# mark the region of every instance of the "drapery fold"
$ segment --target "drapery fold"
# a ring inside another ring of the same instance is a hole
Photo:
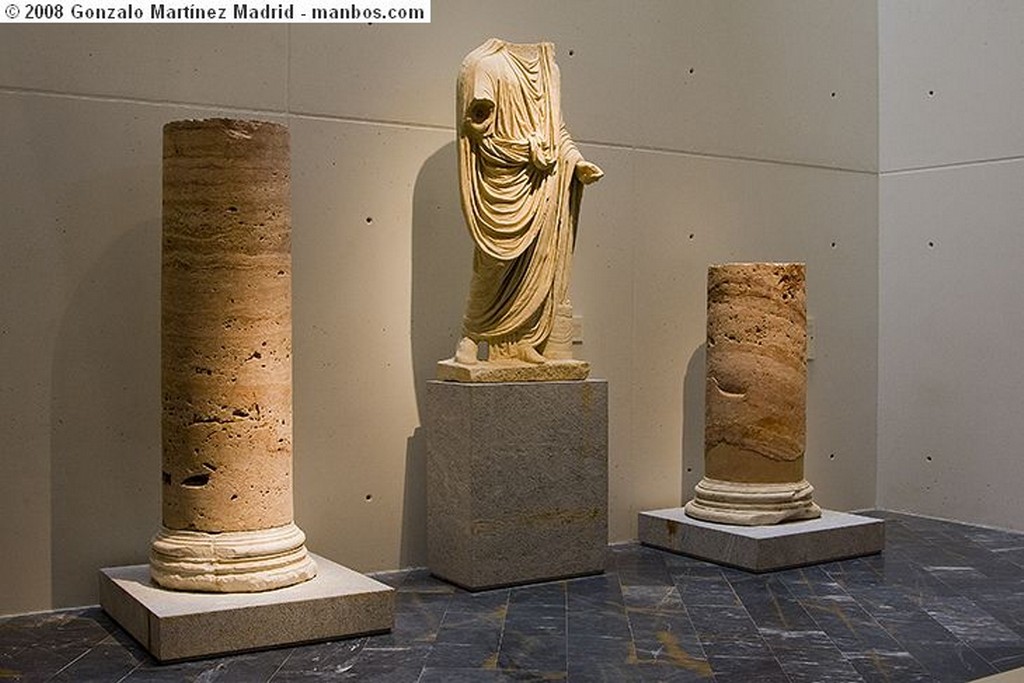
[[[581,157],[561,118],[559,74],[551,44],[516,45],[492,38],[468,55],[461,66],[457,88],[457,121],[461,201],[466,223],[476,245],[470,294],[464,321],[464,334],[472,339],[493,344],[524,342],[538,348],[551,332],[558,304],[566,300],[582,185],[575,177],[575,168]]]

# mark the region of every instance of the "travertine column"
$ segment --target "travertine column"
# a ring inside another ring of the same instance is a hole
[[[709,266],[707,314],[705,475],[685,509],[688,515],[710,521],[747,525],[772,524],[787,520],[820,517],[820,509],[811,500],[813,489],[803,476],[803,459],[805,447],[806,350],[805,268],[803,264],[752,263]]]
[[[215,119],[173,122],[164,127],[162,288],[163,528],[153,541],[150,558],[152,578],[162,586],[183,590],[237,592],[268,590],[298,583],[314,576],[317,571],[305,548],[305,536],[293,522],[292,469],[290,188],[288,128],[272,123]]]

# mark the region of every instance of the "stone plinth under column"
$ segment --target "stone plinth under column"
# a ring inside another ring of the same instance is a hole
[[[607,543],[607,381],[588,380],[574,382],[464,383],[429,381],[426,396],[428,543],[428,566],[436,576],[473,590],[603,572]]]
[[[639,513],[638,522],[639,539],[644,544],[714,562],[755,572],[761,572],[851,558],[881,552],[884,547],[884,520],[823,509],[820,518],[765,526],[736,526],[719,524],[689,517],[681,507]]]
[[[159,661],[174,661],[387,631],[393,623],[394,591],[389,586],[320,557],[314,557],[319,571],[315,578],[297,585],[261,593],[204,593],[169,591],[153,584],[148,564],[100,569],[100,593],[102,607]]]

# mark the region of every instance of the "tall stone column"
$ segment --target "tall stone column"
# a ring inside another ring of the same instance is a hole
[[[315,576],[317,568],[305,549],[305,534],[293,523],[291,337],[290,161],[288,128],[272,123],[216,119],[167,123],[163,132],[162,360],[163,527],[153,540],[150,556],[151,577],[162,586],[179,590],[225,592],[263,591],[299,583]]]
[[[709,521],[745,525],[760,525],[821,516],[820,508],[811,500],[813,488],[803,477],[806,412],[806,333],[805,266],[793,263],[748,263],[710,266],[708,272],[706,376],[705,474],[695,490],[695,497],[684,507],[687,515]]]

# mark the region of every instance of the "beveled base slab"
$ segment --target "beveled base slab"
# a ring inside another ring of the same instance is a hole
[[[1024,682],[1024,667],[981,678],[975,679],[973,683],[1019,683]]]
[[[456,362],[453,358],[437,362],[437,380],[464,382],[487,382],[566,381],[584,380],[588,377],[590,369],[589,362],[577,360],[553,360],[540,364],[532,364],[520,362],[498,362],[492,363],[484,361],[469,365]]]
[[[100,569],[100,603],[105,611],[160,661],[175,661],[389,631],[394,621],[394,591],[391,587],[324,558],[313,555],[319,572],[315,578],[294,586],[258,593],[197,593],[163,589],[151,581],[149,564]]]
[[[820,563],[878,553],[884,549],[884,520],[822,509],[821,518],[755,527],[722,524],[691,518],[680,507],[638,513],[639,539],[644,544],[714,562],[755,572],[761,572]]]

